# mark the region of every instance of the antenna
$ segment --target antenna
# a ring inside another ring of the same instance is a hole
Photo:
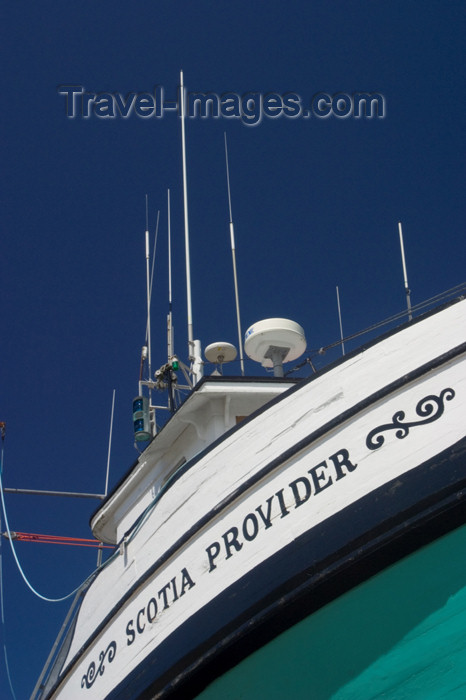
[[[149,303],[151,303],[152,291],[153,286],[154,268],[156,252],[160,213],[160,209],[157,212],[157,217],[154,240],[154,247],[153,251],[151,272],[150,281],[149,299]],[[146,347],[141,356],[141,360],[140,381],[142,378],[142,371],[143,363],[147,357],[148,352],[148,348]],[[149,319],[146,323],[146,331],[145,342],[147,343],[148,339],[149,329]],[[148,231],[147,213],[146,211],[146,228]],[[150,372],[149,374],[149,381],[150,379]]]
[[[169,310],[167,318],[167,347],[168,361],[172,356],[174,351],[173,344],[173,335],[172,312],[172,277],[171,254],[171,221],[170,198],[170,189],[167,189],[167,196],[168,220],[168,281],[169,287],[168,291],[169,301]]]
[[[154,244],[151,273],[150,290],[150,301],[152,296],[153,281],[154,273],[154,269],[156,253],[157,240],[158,236],[159,222],[160,214],[160,210],[158,210],[157,213],[156,230],[155,228]]]
[[[146,272],[147,309],[147,335],[148,358],[149,379],[151,376],[151,338],[150,315],[150,284],[149,265],[150,261],[149,242],[148,208],[148,196],[146,193],[146,219],[145,242]]]
[[[187,315],[189,355],[191,359],[194,355],[194,345],[193,337],[192,314],[191,291],[190,263],[189,244],[188,198],[187,195],[187,179],[186,156],[185,123],[185,93],[183,79],[183,71],[180,71],[180,90],[181,112],[182,148],[183,180],[184,214],[185,238],[186,273],[187,289]]]
[[[408,283],[406,264],[405,257],[403,240],[402,227],[401,222],[398,222],[398,226],[400,242],[401,253],[403,270],[404,282],[405,289],[407,302],[408,316],[409,320],[412,320],[411,304],[410,295],[410,291]]]
[[[152,377],[151,366],[151,330],[150,317],[151,295],[151,283],[149,271],[150,263],[149,233],[148,212],[148,196],[146,193],[146,219],[145,242],[146,272],[147,311],[147,323],[146,327],[147,343],[147,357],[148,365],[149,383]],[[151,389],[150,384],[148,390],[149,396],[147,406],[148,415],[150,424]],[[150,425],[150,434],[154,434],[152,427]],[[154,413],[154,427],[155,425],[155,411]]]
[[[232,219],[231,195],[230,188],[229,167],[228,156],[227,139],[226,132],[224,132],[225,153],[226,165],[227,183],[229,207],[231,248],[234,280],[235,294],[238,337],[239,349],[240,357],[241,375],[244,376],[244,362],[240,313],[237,274],[236,261],[235,246],[234,227]]]
[[[106,477],[105,486],[104,497],[106,497],[108,493],[109,474],[110,464],[111,449],[112,443],[112,437],[114,417],[115,395],[116,391],[117,390],[113,389],[112,403],[111,414],[110,426],[109,439],[107,460]],[[99,548],[97,559],[97,568],[101,567],[102,561],[102,548]],[[100,545],[104,544],[101,541]]]
[[[112,403],[111,416],[110,427],[109,440],[107,462],[106,479],[105,486],[105,490],[104,495],[107,496],[108,492],[109,473],[110,463],[110,459],[112,440],[112,436],[114,416],[115,396],[116,391],[114,388],[113,392]]]
[[[340,302],[339,293],[339,289],[337,285],[336,287],[337,302],[338,310],[339,322],[340,330],[340,334],[342,350],[342,354],[344,357],[345,353],[345,349],[343,339],[342,319],[341,314]]]
[[[194,385],[203,377],[203,364],[201,354],[201,344],[199,340],[193,340],[191,292],[190,260],[189,251],[189,234],[188,211],[187,184],[186,161],[185,118],[185,93],[183,79],[183,71],[180,71],[180,91],[181,113],[182,141],[183,171],[184,216],[185,230],[186,272],[187,294],[187,310],[189,358],[191,362],[191,371]]]

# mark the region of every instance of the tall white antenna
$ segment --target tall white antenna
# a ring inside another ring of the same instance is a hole
[[[183,175],[184,218],[185,232],[185,246],[186,268],[187,298],[187,314],[189,357],[194,358],[194,348],[192,318],[191,285],[190,265],[189,242],[188,202],[187,191],[186,145],[185,136],[185,94],[183,78],[183,71],[180,71],[180,91],[181,113],[182,149]]]
[[[152,262],[151,274],[150,287],[150,298],[152,297],[152,293],[154,273],[154,268],[156,255],[156,251],[159,225],[160,211],[159,209],[157,212],[156,229],[155,227],[154,244]]]
[[[150,302],[151,298],[150,279],[150,275],[149,271],[150,261],[149,238],[148,211],[148,196],[146,193],[146,220],[145,243],[146,269],[146,280],[147,302],[147,332],[148,354],[148,360],[149,380],[151,377],[151,337],[150,314]]]
[[[154,239],[154,245],[153,250],[151,271],[150,284],[150,302],[151,304],[152,291],[153,287],[154,269],[156,253],[157,242],[158,234],[159,223],[160,213],[160,209],[157,212],[157,218]],[[145,340],[147,344],[148,338],[148,323],[146,323],[146,335]],[[147,223],[145,228],[148,228]]]
[[[404,285],[405,289],[407,302],[408,316],[409,320],[412,320],[411,305],[410,295],[410,291],[408,283],[406,263],[405,258],[402,228],[401,222],[398,222],[398,226],[400,242],[401,253],[403,270],[404,281]]]
[[[338,310],[339,322],[340,330],[340,334],[342,350],[342,354],[344,357],[345,353],[345,349],[343,339],[342,319],[341,314],[340,302],[339,293],[339,289],[337,285],[336,287],[337,302]]]
[[[169,295],[169,311],[167,319],[167,338],[168,360],[172,357],[174,349],[173,346],[173,336],[172,313],[172,276],[171,253],[171,219],[170,196],[170,189],[167,189],[167,196],[168,220],[168,279],[169,287],[168,291]]]
[[[109,475],[110,463],[111,450],[114,415],[115,397],[116,390],[114,389],[113,391],[112,404],[110,425],[109,440],[108,449],[107,464],[106,475],[105,490],[104,495],[107,496],[108,492]]]
[[[114,388],[113,392],[111,414],[108,449],[105,487],[104,496],[106,497],[108,493],[109,473],[112,441],[112,437],[114,417],[115,395],[116,391]],[[102,549],[100,548],[98,552],[97,561],[97,568],[101,567],[102,561]]]
[[[244,362],[242,338],[239,301],[237,274],[236,261],[235,246],[234,227],[232,219],[231,195],[230,188],[229,167],[228,156],[227,139],[226,132],[224,132],[225,153],[226,165],[227,183],[229,207],[231,248],[232,254],[233,271],[235,292],[236,310],[238,334],[238,338],[240,358],[241,375],[244,376]]]

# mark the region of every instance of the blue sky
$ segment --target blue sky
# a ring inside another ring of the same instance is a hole
[[[178,355],[187,358],[180,122],[174,112],[161,118],[68,119],[59,85],[75,84],[92,93],[150,93],[160,84],[174,98],[182,68],[188,91],[299,94],[307,105],[316,93],[377,92],[385,97],[385,118],[264,118],[258,126],[247,126],[237,119],[189,119],[186,125],[187,141],[194,335],[205,345],[223,339],[237,344],[223,139],[227,132],[243,331],[258,319],[284,316],[304,326],[310,350],[327,345],[339,337],[335,287],[339,286],[345,336],[405,308],[397,223],[402,220],[413,305],[464,281],[464,111],[464,4],[460,2],[379,0],[233,2],[61,2],[24,0],[2,8],[0,51],[2,55],[2,242],[0,272],[2,336],[0,366],[0,420],[7,422],[3,481],[7,487],[95,492],[104,490],[112,393],[117,390],[109,483],[115,484],[137,457],[132,438],[131,403],[137,392],[140,352],[146,328],[144,236],[146,192],[149,197],[151,241],[160,209],[160,229],[155,269],[152,316],[153,367],[165,363],[165,319],[167,311],[167,188],[171,188],[175,343]],[[69,605],[40,602],[24,585],[16,570],[6,539],[2,541],[6,646],[16,698],[28,698]],[[17,553],[33,586],[49,598],[71,592],[95,567],[95,551],[18,542]],[[86,538],[94,502],[6,494],[11,529]],[[1,697],[8,697],[4,661],[0,663]],[[248,374],[263,372],[248,362]]]

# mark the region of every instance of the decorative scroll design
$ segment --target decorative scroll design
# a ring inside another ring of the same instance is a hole
[[[105,670],[104,662],[107,657],[109,663],[111,663],[115,657],[117,645],[115,641],[112,641],[108,646],[106,650],[99,653],[99,660],[100,664],[96,671],[95,661],[91,663],[86,673],[82,678],[81,685],[82,688],[86,687],[87,689],[91,688],[98,676],[103,674]]]
[[[367,436],[366,441],[366,445],[369,449],[374,450],[382,446],[385,442],[385,438],[381,433],[391,430],[396,430],[395,436],[399,439],[403,439],[409,434],[410,428],[430,423],[441,417],[444,412],[444,403],[454,398],[456,392],[451,388],[446,388],[441,392],[439,396],[429,395],[420,400],[416,407],[416,414],[422,418],[422,420],[407,422],[403,422],[405,418],[405,411],[397,411],[392,418],[392,423],[382,425],[372,430]]]

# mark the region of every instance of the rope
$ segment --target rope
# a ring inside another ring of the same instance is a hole
[[[67,595],[60,598],[51,598],[44,596],[37,591],[36,591],[27,578],[22,568],[16,553],[13,541],[13,537],[9,526],[5,503],[2,477],[4,460],[4,443],[2,439],[1,461],[0,468],[0,494],[3,514],[4,516],[5,524],[12,553],[18,569],[24,581],[29,589],[39,598],[47,602],[61,602],[66,600],[73,596],[78,591],[82,584]]]

